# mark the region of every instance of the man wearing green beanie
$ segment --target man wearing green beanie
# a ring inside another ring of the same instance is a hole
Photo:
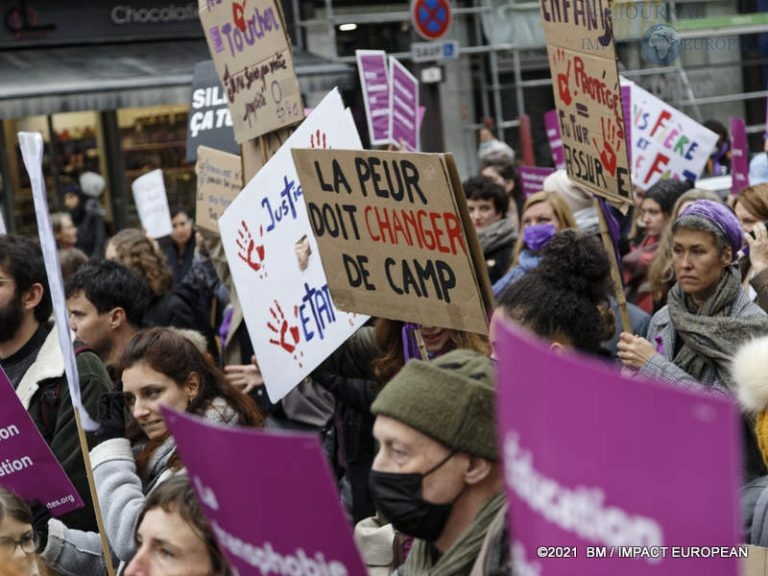
[[[472,351],[456,350],[429,362],[412,359],[385,387],[371,407],[375,416],[374,435],[380,446],[370,476],[372,494],[378,510],[398,532],[416,538],[405,563],[396,574],[403,576],[461,576],[508,572],[509,558],[506,530],[506,506],[496,444],[494,375],[491,360]]]

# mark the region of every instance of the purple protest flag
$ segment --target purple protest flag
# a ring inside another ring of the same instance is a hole
[[[629,165],[631,166],[632,160],[632,146],[631,133],[632,119],[631,96],[631,85],[627,84],[620,87],[620,91],[622,106],[624,121],[626,147]]]
[[[523,196],[526,198],[532,194],[543,190],[543,183],[546,178],[555,171],[555,169],[546,167],[521,166],[518,170]]]
[[[420,150],[419,131],[419,82],[396,58],[390,56],[389,60],[390,82],[390,104],[391,108],[390,123],[390,136],[391,142],[409,151],[416,151]]]
[[[746,557],[747,547],[740,546],[738,502],[740,483],[739,449],[740,441],[738,411],[730,398],[678,389],[673,385],[626,379],[603,363],[568,352],[554,353],[547,345],[501,320],[497,325],[499,451],[501,455],[509,504],[510,534],[516,574],[614,576],[736,576],[739,572],[739,557]]]
[[[356,50],[356,56],[362,89],[371,145],[390,144],[390,96],[389,75],[386,52],[379,50]]]
[[[731,146],[732,194],[738,195],[743,189],[749,186],[749,151],[747,141],[746,126],[743,118],[730,117]]]
[[[556,169],[566,169],[565,160],[564,147],[562,141],[558,118],[558,114],[557,110],[549,110],[544,116],[547,138],[549,143],[554,164]]]
[[[611,240],[614,249],[616,264],[620,269],[621,263],[621,253],[619,243],[621,234],[620,229],[620,224],[612,211],[609,204],[604,198],[596,196],[602,213],[606,222]]]
[[[36,499],[46,506],[52,516],[59,516],[83,507],[83,501],[18,397],[4,371],[0,367],[0,486],[13,492],[26,501]]]
[[[164,418],[177,444],[179,453],[218,542],[233,569],[242,574],[326,574],[330,576],[363,575],[365,570],[353,540],[351,528],[346,518],[317,435],[297,433],[272,433],[239,427],[215,425],[190,415],[163,408]]]

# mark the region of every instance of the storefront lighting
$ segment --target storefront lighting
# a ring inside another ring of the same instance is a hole
[[[358,26],[354,23],[346,23],[339,26],[339,30],[343,32],[352,31],[356,30]]]

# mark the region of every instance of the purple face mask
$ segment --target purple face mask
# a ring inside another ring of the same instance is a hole
[[[550,223],[545,224],[528,225],[523,231],[523,240],[526,247],[531,250],[535,251],[539,251],[546,247],[549,242],[555,234],[555,226]]]

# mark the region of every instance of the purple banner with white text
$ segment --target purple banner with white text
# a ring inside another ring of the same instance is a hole
[[[539,191],[543,190],[543,183],[546,178],[556,170],[552,168],[544,167],[521,166],[518,170],[520,178],[523,194],[525,198]]]
[[[564,149],[559,124],[557,110],[549,110],[544,116],[547,138],[549,143],[553,161],[556,169],[566,169]]]
[[[35,499],[44,504],[52,516],[59,516],[83,507],[83,501],[19,399],[4,371],[0,367],[0,486],[15,493],[26,501]]]
[[[390,74],[390,101],[391,105],[390,132],[391,141],[408,151],[419,151],[420,147],[419,140],[419,84],[416,78],[396,59],[390,56],[389,62]]]
[[[731,146],[732,194],[738,195],[743,189],[749,186],[749,151],[747,141],[746,126],[743,118],[730,117]]]
[[[366,114],[371,145],[390,144],[390,91],[386,52],[377,50],[356,50],[356,56],[363,94]]]
[[[501,320],[497,324],[499,444],[509,504],[510,535],[516,573],[542,576],[738,576],[740,557],[746,556],[746,547],[739,545],[740,434],[738,412],[730,398],[677,389],[674,385],[626,379],[608,365],[570,352],[555,353],[544,343]]]
[[[162,413],[176,441],[180,455],[218,542],[233,568],[243,575],[272,574],[354,576],[366,573],[354,543],[351,528],[346,518],[317,435],[289,433],[272,433],[239,427],[214,425],[193,416],[164,408]]]

